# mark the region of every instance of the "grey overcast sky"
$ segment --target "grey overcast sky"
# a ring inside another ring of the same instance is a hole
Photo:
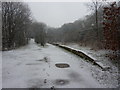
[[[43,22],[49,26],[54,27],[59,27],[65,23],[74,22],[74,21],[79,19],[82,18],[83,18],[91,12],[89,11],[88,10],[85,4],[86,3],[80,2],[29,2],[28,4],[32,12],[32,14],[34,18],[35,19],[40,22]]]

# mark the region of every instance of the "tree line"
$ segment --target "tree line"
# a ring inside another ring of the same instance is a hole
[[[18,47],[25,45],[28,43],[28,38],[27,34],[28,35],[27,31],[29,26],[31,22],[31,21],[30,17],[31,13],[28,7],[28,5],[22,2],[2,2],[2,50],[8,50]]]
[[[83,46],[99,47],[97,45],[102,48],[103,47],[101,43],[104,37],[103,38],[102,22],[103,18],[102,20],[103,16],[102,18],[102,9],[101,7],[98,11],[98,21],[99,19],[98,24],[98,30],[96,30],[95,13],[90,14],[92,15],[87,15],[82,21],[81,19],[74,21],[76,22],[71,23],[67,23],[63,25],[59,28],[49,28],[47,34],[48,41],[52,43],[54,42],[54,43],[58,42],[66,44],[64,43],[77,43]],[[100,39],[98,40],[97,32],[99,33],[99,37]]]
[[[47,25],[41,22],[32,22],[29,30],[29,38],[34,38],[36,43],[39,44],[41,44],[41,46],[45,46],[46,40],[46,35]]]
[[[0,11],[1,10],[0,14],[2,14],[2,38],[1,36],[2,40],[2,48],[3,52],[5,50],[9,50],[17,48],[21,46],[23,46],[27,44],[28,44],[28,43],[30,39],[31,38],[35,38],[35,42],[37,43],[41,43],[42,46],[44,46],[45,42],[45,29],[46,25],[44,23],[34,22],[33,21],[31,14],[31,12],[27,4],[23,2],[2,2],[1,5]]]
[[[63,25],[59,28],[49,28],[47,34],[47,40],[51,43],[64,43],[62,44],[69,43],[78,43],[80,45],[85,46],[89,46],[94,49],[104,49],[105,47],[105,43],[104,43],[106,39],[105,37],[103,25],[104,18],[103,17],[104,12],[103,11],[104,7],[111,7],[109,6],[113,3],[110,3],[110,4],[102,6],[99,6],[101,7],[95,9],[94,12],[89,15],[87,15],[82,21],[81,19],[74,21],[76,22],[71,23],[67,23]],[[118,33],[115,34],[119,36],[117,38],[118,43],[116,44],[120,45],[120,39],[119,41],[120,33],[120,12],[117,18],[119,19],[117,21]],[[120,7],[120,2],[119,1],[116,5],[118,6],[116,7]],[[97,11],[97,15],[96,13]],[[108,20],[107,22],[109,22]],[[96,3],[95,4],[96,6]]]
[[[51,43],[64,43],[62,44],[71,43],[77,43],[83,46],[89,46],[93,48],[101,49],[104,48],[104,43],[105,37],[103,31],[103,20],[104,22],[103,13],[103,8],[105,7],[96,8],[92,14],[88,15],[83,19],[79,19],[72,23],[67,23],[63,25],[59,28],[48,27],[46,24],[39,22],[33,21],[31,16],[31,12],[27,4],[22,2],[3,2],[1,3],[2,19],[2,50],[8,50],[12,49],[28,44],[28,42],[30,38],[34,38],[36,43],[40,43],[43,47],[44,46],[46,42]],[[118,15],[118,37],[120,37],[120,15]],[[120,2],[118,2],[117,5],[120,6]],[[118,39],[119,43],[117,44],[120,44],[120,42]],[[97,11],[97,15],[96,13]],[[96,6],[96,3],[95,4]]]

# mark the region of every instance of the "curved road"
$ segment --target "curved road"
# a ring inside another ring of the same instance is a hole
[[[96,79],[92,77],[92,74],[90,70],[90,67],[92,67],[92,65],[86,62],[77,56],[70,53],[69,52],[55,46],[48,44],[44,47],[42,47],[33,42],[35,41],[33,40],[32,39],[28,45],[15,50],[7,51],[3,52],[3,68],[2,87],[5,88],[52,88],[50,87],[59,88],[99,88],[104,87],[103,85],[99,84],[97,80]],[[70,67],[66,68],[59,68],[54,65],[58,63],[66,63],[70,65]]]

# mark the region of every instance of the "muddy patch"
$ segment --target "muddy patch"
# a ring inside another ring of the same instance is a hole
[[[37,60],[35,61],[42,61],[48,63],[49,61],[48,57],[44,57],[43,59]]]
[[[69,84],[69,80],[62,79],[58,79],[54,81],[54,84],[57,85],[64,85]]]
[[[55,64],[56,67],[61,68],[66,68],[70,67],[70,65],[65,63],[59,63]]]

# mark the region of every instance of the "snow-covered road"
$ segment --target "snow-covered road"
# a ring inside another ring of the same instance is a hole
[[[86,62],[79,57],[70,53],[69,52],[55,46],[48,44],[44,47],[42,47],[33,42],[35,41],[33,40],[32,39],[28,45],[15,50],[8,51],[4,51],[2,54],[2,87],[5,88],[48,88],[52,87],[59,88],[99,88],[106,87],[101,84],[94,78],[93,77],[91,71],[90,73],[90,68],[92,65]],[[59,68],[54,65],[58,63],[66,63],[70,65],[70,67],[66,68]],[[96,67],[93,66],[95,69]]]

